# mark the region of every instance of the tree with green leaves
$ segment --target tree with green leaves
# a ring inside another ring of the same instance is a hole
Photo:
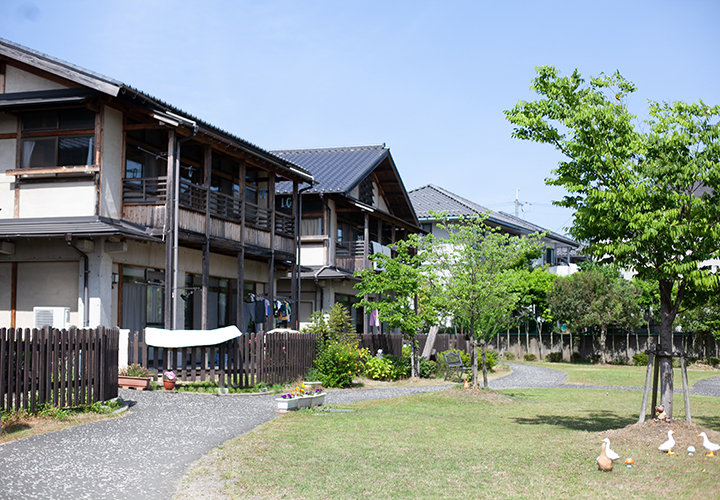
[[[536,324],[540,344],[542,347],[542,325],[547,322],[550,323],[554,320],[547,300],[548,294],[552,288],[554,283],[558,276],[549,272],[546,266],[541,267],[523,268],[516,271],[515,287],[514,291],[518,293],[519,298],[518,303],[519,306],[518,311],[527,311],[532,317]],[[552,350],[553,345],[551,328],[551,338],[550,345]],[[520,317],[521,313],[515,315]]]
[[[436,272],[433,276],[434,289],[456,321],[466,326],[471,335],[472,349],[472,384],[475,389],[478,385],[477,360],[477,347],[480,343],[484,386],[488,387],[485,344],[508,325],[519,296],[515,291],[517,276],[516,270],[527,266],[530,261],[541,253],[541,233],[522,238],[501,233],[499,228],[485,225],[486,215],[469,218],[461,217],[456,223],[442,222],[438,225],[448,231],[448,238],[440,245],[436,245],[433,261]]]
[[[607,331],[612,326],[629,329],[639,326],[643,320],[638,301],[641,291],[632,283],[622,278],[617,271],[608,268],[594,267],[565,278],[559,278],[550,294],[549,299],[554,314],[559,320],[571,325],[571,330],[577,332],[587,328],[596,329],[599,333],[599,341],[596,346],[596,352],[599,353],[601,363],[607,363]]]
[[[412,346],[412,377],[419,377],[419,367],[418,346],[416,335],[421,327],[437,322],[438,316],[431,295],[424,293],[428,283],[428,275],[432,272],[427,260],[429,240],[424,240],[416,235],[410,235],[407,239],[394,243],[393,248],[396,256],[392,257],[379,253],[374,254],[370,259],[382,270],[364,269],[354,274],[362,280],[354,286],[362,298],[354,307],[361,307],[368,311],[376,308],[381,321],[387,322],[390,328],[398,328]],[[426,299],[418,302],[419,297]]]
[[[687,291],[694,288],[711,289],[718,287],[718,278],[704,263],[720,253],[720,127],[718,123],[720,107],[680,102],[662,103],[650,102],[649,118],[643,126],[626,107],[626,99],[637,89],[618,73],[591,78],[587,83],[577,71],[564,77],[552,66],[539,67],[531,87],[541,98],[531,102],[519,102],[505,114],[514,127],[513,137],[552,145],[565,156],[546,183],[566,188],[568,194],[556,204],[576,210],[570,233],[574,238],[587,244],[585,251],[599,259],[636,272],[639,278],[657,283],[660,296],[660,349],[665,352],[673,352],[672,327]],[[672,358],[663,356],[660,361],[662,403],[668,416],[672,418],[673,388]]]

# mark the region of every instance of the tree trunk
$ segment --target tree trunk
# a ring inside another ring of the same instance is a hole
[[[673,338],[672,325],[674,321],[676,313],[673,306],[672,295],[673,282],[668,280],[661,280],[659,284],[660,289],[661,313],[661,320],[658,347],[658,350],[670,354],[673,350]],[[658,360],[660,369],[660,385],[661,401],[668,418],[672,418],[673,414],[673,380],[672,357],[666,356],[658,356]]]
[[[411,344],[411,376],[414,378],[419,378],[419,351],[417,338],[413,337]]]
[[[484,388],[489,388],[487,374],[486,357],[485,344],[485,340],[483,339],[480,343],[481,347],[482,367]]]
[[[603,365],[607,363],[606,345],[607,337],[607,325],[601,325],[600,336],[600,361]]]
[[[477,340],[473,334],[471,337],[471,356],[472,378],[472,385],[473,389],[477,389],[478,387],[477,357]],[[474,331],[474,325],[471,325],[471,326]]]

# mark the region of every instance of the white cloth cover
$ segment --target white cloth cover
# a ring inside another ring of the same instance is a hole
[[[149,327],[145,328],[145,343],[150,346],[156,347],[175,348],[216,345],[238,337],[243,333],[234,325],[211,330],[171,330]]]

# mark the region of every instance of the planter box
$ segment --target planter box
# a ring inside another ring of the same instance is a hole
[[[298,402],[299,398],[293,398],[287,399],[279,398],[275,398],[276,403],[277,401],[278,410],[285,410],[287,411],[292,410],[296,410],[298,407]]]
[[[119,387],[124,388],[132,388],[138,390],[143,390],[149,388],[150,380],[152,379],[145,377],[134,377],[130,376],[118,375],[118,383]]]
[[[316,395],[291,398],[292,399],[274,398],[278,406],[278,410],[295,410],[303,408],[307,408],[324,404],[326,393],[321,393]]]

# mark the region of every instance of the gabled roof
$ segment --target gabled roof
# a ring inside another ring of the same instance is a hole
[[[487,221],[523,233],[546,232],[546,229],[504,212],[496,212],[432,184],[409,191],[409,195],[419,220],[424,221],[433,221],[438,219],[429,212],[446,213],[449,218],[456,218],[461,215],[467,217],[483,214],[488,214]],[[581,246],[578,242],[556,233],[550,231],[547,237],[576,247]]]
[[[309,171],[314,177],[316,184],[304,192],[319,194],[338,194],[347,197],[369,174],[374,173],[378,183],[393,215],[417,226],[418,222],[407,192],[401,179],[388,148],[384,145],[376,145],[286,150],[274,150],[273,153]],[[284,182],[276,185],[277,193],[292,193],[292,183]]]
[[[117,80],[99,74],[62,60],[4,39],[0,38],[0,59],[4,56],[49,73],[76,84],[143,107],[149,110],[177,115],[190,122],[195,122],[201,131],[208,132],[265,160],[290,173],[292,178],[296,176],[306,182],[312,182],[312,176],[304,169],[261,148],[254,144],[215,126],[165,102]],[[25,92],[21,95],[0,94],[0,99],[18,102],[16,96],[28,101],[47,93],[48,92]],[[42,97],[47,100],[47,96]]]
[[[317,184],[305,193],[336,193],[346,195],[353,189],[386,158],[389,156],[389,149],[382,145],[362,146],[284,150],[272,150],[273,153],[304,168],[312,173]]]

